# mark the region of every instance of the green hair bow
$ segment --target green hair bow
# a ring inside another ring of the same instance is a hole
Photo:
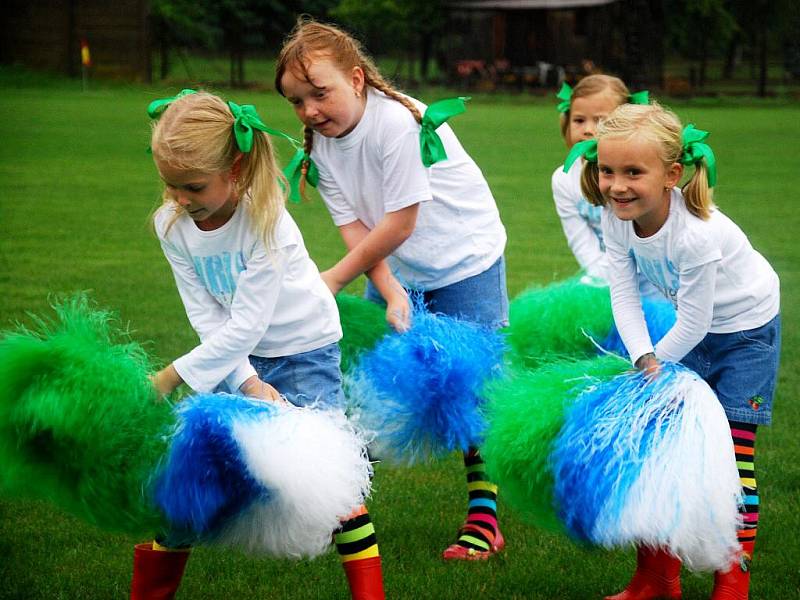
[[[556,107],[559,112],[566,113],[570,110],[573,88],[564,82],[556,97],[562,101]],[[645,105],[649,104],[649,90],[643,90],[629,95],[628,102],[632,104],[638,104]]]
[[[147,108],[147,113],[151,119],[155,119],[159,118],[169,105],[173,102],[187,95],[196,93],[196,90],[186,88],[181,91],[173,97],[164,98],[155,100],[150,103]]]
[[[295,147],[298,143],[295,139],[281,131],[268,127],[260,118],[256,110],[254,105],[239,105],[231,101],[227,102],[230,110],[235,119],[233,127],[233,130],[237,145],[243,153],[250,153],[253,143],[253,130],[257,130],[289,140]]]
[[[565,160],[563,171],[568,172],[570,168],[579,157],[583,156],[586,161],[591,162],[597,162],[597,139],[589,139],[577,143],[573,146]]]
[[[713,188],[716,184],[717,177],[715,156],[710,146],[703,141],[709,136],[709,132],[701,130],[695,128],[694,124],[689,124],[683,129],[682,136],[682,154],[679,162],[685,165],[694,165],[705,160],[708,171],[708,186]]]
[[[438,162],[447,159],[447,155],[440,137],[435,130],[451,117],[462,113],[466,110],[465,103],[470,98],[464,97],[448,99],[440,100],[429,105],[422,117],[420,135],[420,144],[422,160],[425,167],[429,167]]]
[[[317,187],[319,180],[319,173],[316,166],[304,148],[295,141],[295,145],[297,149],[293,157],[287,166],[283,170],[284,175],[289,183],[289,201],[296,203],[300,202],[302,198],[301,182],[305,169],[305,180],[314,187]]]
[[[572,93],[573,93],[573,89],[570,85],[563,81],[560,91],[555,95],[560,101],[556,108],[560,113],[566,113],[570,110]]]

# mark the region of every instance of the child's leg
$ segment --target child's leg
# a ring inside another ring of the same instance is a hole
[[[133,573],[131,585],[131,600],[171,600],[177,591],[182,578],[191,548],[187,547],[171,548],[154,541],[135,545]]]
[[[467,472],[468,501],[468,514],[465,522],[459,531],[458,540],[443,552],[443,557],[447,560],[476,560],[485,559],[502,549],[505,543],[497,523],[497,486],[487,478],[483,461],[477,448],[472,448],[464,456],[464,461]]]
[[[735,450],[737,466],[745,500],[739,510],[742,516],[742,526],[737,535],[742,550],[740,556],[732,563],[727,571],[715,573],[714,589],[711,600],[747,600],[749,592],[750,566],[753,555],[759,515],[759,500],[754,467],[755,441],[757,425],[729,420]]]
[[[348,580],[353,600],[384,600],[381,561],[374,528],[366,508],[362,506],[342,524],[341,529],[335,533],[334,540]]]

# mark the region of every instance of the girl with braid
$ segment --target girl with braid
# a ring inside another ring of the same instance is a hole
[[[493,197],[481,172],[446,124],[438,126],[441,153],[431,161],[420,141],[430,125],[424,104],[397,91],[384,79],[356,39],[334,26],[301,20],[285,42],[276,65],[276,89],[289,100],[304,127],[305,151],[303,174],[318,176],[317,187],[347,247],[347,255],[321,275],[334,294],[363,273],[368,276],[366,298],[386,305],[388,322],[399,332],[409,327],[410,307],[405,287],[421,291],[428,310],[463,318],[495,329],[506,325],[508,310],[504,257],[506,234]],[[496,503],[497,487],[487,479],[478,449],[471,449],[465,454],[469,499],[468,516],[455,541],[442,553],[446,560],[482,560],[501,550],[505,543],[497,525]]]
[[[588,201],[605,208],[602,219],[614,319],[635,366],[657,376],[660,360],[678,361],[697,372],[715,392],[729,420],[743,492],[738,554],[726,570],[716,573],[711,600],[747,600],[759,512],[759,497],[754,468],[755,439],[758,425],[769,425],[780,354],[779,278],[765,258],[752,247],[744,232],[714,205],[712,195],[717,176],[713,152],[705,142],[708,133],[681,124],[675,114],[655,104],[647,106],[623,104],[599,124],[595,138],[578,143],[567,158],[565,170],[581,155],[585,156],[581,185]],[[605,600],[680,599],[680,560],[660,548],[639,547],[636,572],[625,590]],[[651,342],[642,313],[637,269],[675,305],[677,313],[676,324],[654,347]],[[695,167],[682,189],[678,185],[686,165]]]

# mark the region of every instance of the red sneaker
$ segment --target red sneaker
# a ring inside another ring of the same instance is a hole
[[[488,551],[482,551],[471,548],[467,548],[456,543],[453,544],[444,550],[442,556],[444,560],[466,560],[470,561],[481,560],[486,560],[491,556],[501,551],[505,545],[505,540],[498,528],[497,534],[493,543]]]

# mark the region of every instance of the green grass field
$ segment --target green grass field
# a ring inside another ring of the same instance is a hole
[[[147,152],[149,127],[144,109],[149,101],[178,91],[129,85],[100,86],[83,94],[79,82],[20,76],[17,71],[0,71],[0,330],[47,309],[49,294],[89,289],[99,305],[117,310],[138,341],[147,341],[150,352],[166,361],[186,352],[195,342],[168,269],[147,219],[159,201],[159,181]],[[757,460],[762,512],[752,586],[753,599],[785,600],[800,597],[800,442],[799,374],[800,219],[796,205],[800,180],[800,106],[778,103],[707,101],[673,105],[682,118],[710,131],[719,166],[718,205],[741,226],[780,274],[783,294],[783,356],[773,426],[759,431]],[[633,553],[586,549],[520,521],[501,501],[500,518],[508,542],[507,551],[486,564],[444,564],[439,557],[463,518],[467,496],[458,456],[434,464],[405,470],[378,466],[370,505],[384,559],[387,595],[392,599],[592,599],[619,590],[633,569]],[[507,257],[510,295],[515,295],[531,283],[544,283],[570,276],[577,268],[561,233],[550,195],[550,175],[565,155],[551,102],[497,96],[476,98],[452,126],[483,170],[494,192],[509,234]],[[66,515],[49,504],[2,497],[0,501],[0,599],[102,599],[126,597],[131,571],[132,545],[140,539],[106,533]],[[198,548],[190,561],[179,598],[241,598],[330,599],[347,598],[344,577],[334,553],[313,561],[266,560],[210,548]],[[322,203],[316,201],[291,207],[312,256],[323,270],[342,254],[342,245]],[[266,123],[291,132],[299,129],[289,106],[278,96],[263,92],[239,91],[230,94],[239,103],[255,103]],[[711,577],[685,575],[684,599],[708,598]],[[358,293],[364,281],[357,281],[349,290]],[[286,158],[290,149],[278,144]]]

